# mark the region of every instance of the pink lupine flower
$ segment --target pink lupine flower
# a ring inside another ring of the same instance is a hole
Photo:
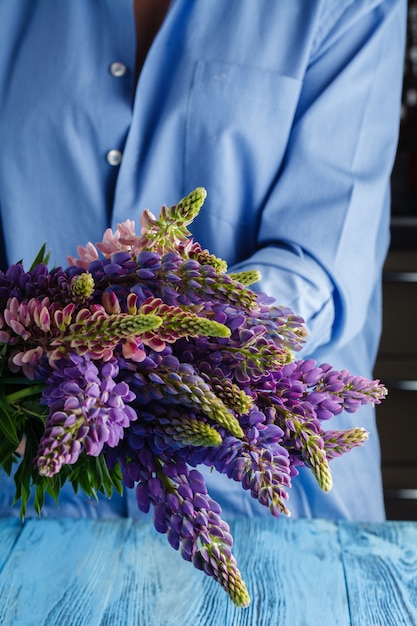
[[[106,257],[109,257],[113,254],[121,251],[126,252],[130,252],[131,248],[131,238],[137,239],[134,230],[135,225],[134,221],[129,219],[124,222],[118,224],[114,234],[110,228],[105,231],[102,242],[96,244],[101,253]]]
[[[7,331],[1,330],[0,331],[0,343],[6,344],[4,343],[9,343],[10,339],[10,335]]]
[[[117,230],[122,238],[126,237],[135,236],[135,221],[133,220],[128,219],[121,223],[118,223],[117,228]]]
[[[113,291],[104,291],[102,298],[102,305],[105,310],[107,314],[117,314],[121,312],[120,303],[116,295]]]
[[[41,330],[44,333],[49,333],[51,329],[51,321],[50,302],[48,297],[41,300],[32,297],[28,302],[20,302],[14,297],[8,300],[4,313],[4,322],[21,340],[26,341],[37,336]]]
[[[133,338],[127,338],[122,345],[122,350],[124,358],[133,360],[135,362],[143,362],[147,355],[143,348],[143,341]]]
[[[10,339],[10,333],[6,330],[4,330],[4,319],[2,315],[0,313],[0,343],[8,343]]]
[[[30,348],[32,349],[17,352],[11,355],[8,364],[10,371],[16,373],[21,369],[24,375],[30,380],[34,380],[34,374],[37,363],[44,353],[44,347],[38,346],[35,348]]]
[[[85,247],[81,246],[77,246],[77,252],[80,258],[78,259],[71,256],[67,256],[67,260],[68,264],[74,266],[84,268],[82,269],[88,270],[90,264],[94,261],[98,260],[98,252],[95,246],[90,242],[88,242]]]
[[[116,230],[114,234],[110,228],[105,231],[102,242],[95,244],[100,251],[105,257],[110,257],[112,254],[121,250],[125,250],[127,251],[125,247],[120,244],[120,233]]]
[[[146,209],[141,213],[140,219],[141,229],[141,234],[145,234],[147,230],[150,230],[157,222],[157,218],[150,210]]]
[[[50,330],[51,317],[47,306],[43,306],[43,307],[39,309],[35,309],[33,317],[36,324],[43,332],[49,332]]]
[[[59,330],[64,331],[68,327],[71,322],[73,314],[76,308],[74,303],[70,303],[63,308],[65,309],[60,310],[56,310],[54,314],[54,322]]]
[[[27,303],[20,303],[17,298],[13,297],[8,300],[7,305],[3,313],[5,322],[13,332],[16,335],[20,337],[23,341],[27,341],[31,337],[31,333],[28,328],[32,322],[32,321]]]

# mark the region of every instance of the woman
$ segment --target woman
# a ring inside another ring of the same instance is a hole
[[[370,378],[380,335],[381,300],[380,293],[381,271],[389,240],[389,180],[397,142],[406,14],[406,0],[294,0],[290,3],[273,0],[175,0],[154,4],[129,0],[63,0],[21,0],[13,3],[0,1],[0,126],[4,155],[0,167],[0,205],[4,242],[4,265],[21,259],[27,267],[45,239],[54,263],[65,264],[65,253],[74,254],[77,245],[98,240],[106,227],[137,216],[145,206],[155,211],[164,203],[171,204],[199,185],[209,192],[203,211],[192,227],[194,236],[205,247],[228,262],[230,270],[258,268],[263,276],[260,288],[304,317],[311,336],[302,354]],[[373,410],[365,407],[357,415],[338,417],[337,428],[362,425],[372,434],[366,446],[333,463],[334,487],[330,494],[322,494],[310,474],[300,473],[291,491],[289,505],[293,515],[376,520],[384,519],[378,438]],[[207,476],[212,495],[221,502],[226,516],[268,514],[237,485],[220,477]],[[76,515],[102,515],[102,508],[78,502]],[[115,499],[116,514],[133,514],[135,507]],[[3,479],[4,510],[9,511],[10,494]],[[70,504],[64,502],[59,511],[71,514]]]

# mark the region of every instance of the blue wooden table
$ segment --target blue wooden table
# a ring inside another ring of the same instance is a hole
[[[165,536],[157,534],[148,521],[116,520],[28,520],[22,525],[18,519],[0,519],[0,625],[5,626],[195,626],[280,626],[346,626],[386,626],[417,625],[417,523],[397,522],[374,524],[333,523],[321,520],[238,520],[231,525],[236,545],[234,551],[251,596],[251,605],[246,609],[236,609],[219,585],[182,559],[167,543]]]

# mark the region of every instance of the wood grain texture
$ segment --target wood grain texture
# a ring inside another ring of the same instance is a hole
[[[363,525],[312,520],[237,520],[232,525],[236,557],[252,598],[249,609],[236,609],[219,585],[186,562],[167,543],[166,537],[157,533],[148,520],[27,520],[22,529],[19,520],[0,519],[0,563],[4,564],[0,576],[0,626],[7,626],[331,626],[417,625],[417,523],[395,523]]]
[[[350,624],[349,619],[343,568],[341,559],[337,528],[334,524],[323,520],[317,520],[313,523],[306,520],[270,520],[262,518],[255,520],[241,520],[232,527],[235,540],[235,553],[252,600],[249,608],[227,623],[263,626],[314,626],[328,624],[334,626],[344,626]]]
[[[2,573],[0,584],[0,596],[3,601],[0,607],[0,624],[25,624],[29,626],[50,625],[99,624],[101,620],[102,608],[110,591],[117,568],[112,566],[117,555],[117,544],[114,540],[115,533],[105,524],[95,526],[81,519],[75,523],[70,520],[28,520]]]
[[[22,523],[20,519],[12,518],[6,518],[4,519],[0,519],[0,574],[13,549],[15,543],[23,527]]]
[[[340,521],[339,526],[352,626],[415,626],[417,622],[417,524],[412,522],[388,522],[384,524],[354,524]]]

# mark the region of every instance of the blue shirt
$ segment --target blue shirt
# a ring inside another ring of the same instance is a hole
[[[156,212],[163,203],[171,204],[199,185],[207,188],[208,198],[192,229],[197,241],[228,262],[231,269],[259,268],[263,277],[260,288],[304,317],[311,335],[303,354],[371,378],[380,332],[381,304],[380,290],[381,270],[389,241],[389,178],[395,154],[398,129],[406,17],[406,0],[174,0],[146,59],[138,84],[134,87],[135,35],[132,0],[0,0],[0,135],[3,155],[0,164],[0,206],[5,262],[11,263],[23,258],[27,267],[45,239],[56,263],[65,264],[65,254],[75,254],[77,245],[100,240],[104,229],[128,218],[136,219],[145,206]],[[372,435],[364,447],[332,462],[335,484],[331,494],[322,494],[308,471],[295,480],[288,504],[294,515],[379,519],[383,517],[379,448],[373,409],[367,408],[354,415],[339,416],[329,426],[337,429],[363,424]],[[227,516],[268,514],[237,485],[222,477],[209,479],[214,496],[221,500]]]

